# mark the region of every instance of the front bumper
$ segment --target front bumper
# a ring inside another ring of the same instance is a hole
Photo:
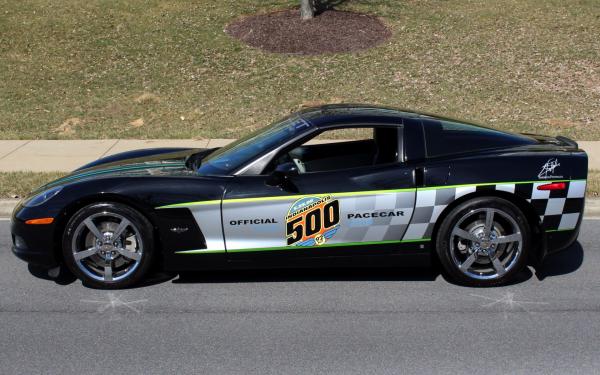
[[[51,252],[43,251],[39,252],[26,249],[19,248],[13,245],[12,250],[13,254],[22,260],[30,264],[43,267],[48,269],[53,268],[59,265],[59,264],[55,257]]]
[[[25,221],[22,217],[22,210],[18,206],[13,213],[11,224],[12,250],[13,254],[27,263],[48,268],[56,267],[59,263],[55,251],[55,243],[54,236],[55,224],[45,225],[26,225]]]

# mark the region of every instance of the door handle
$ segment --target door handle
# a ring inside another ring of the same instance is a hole
[[[415,183],[415,187],[423,187],[425,184],[425,176],[426,168],[422,166],[420,166],[415,168],[414,177]]]

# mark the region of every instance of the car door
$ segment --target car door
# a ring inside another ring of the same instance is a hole
[[[415,192],[414,169],[405,165],[401,160],[375,165],[361,166],[359,161],[357,167],[303,173],[289,176],[284,185],[270,186],[270,175],[234,176],[227,187],[222,205],[224,234],[228,255],[249,255],[268,254],[272,256],[301,256],[320,257],[342,255],[366,255],[386,253],[398,250],[410,222],[415,202]]]

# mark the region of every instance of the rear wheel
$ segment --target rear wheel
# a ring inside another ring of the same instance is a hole
[[[63,236],[63,254],[67,267],[85,284],[93,287],[107,289],[114,289],[130,287],[142,280],[151,265],[153,254],[153,239],[152,226],[145,217],[130,207],[116,203],[98,203],[84,207],[69,220]]]
[[[436,248],[440,262],[450,278],[458,283],[475,286],[487,286],[503,284],[511,280],[525,267],[530,250],[530,227],[523,213],[512,203],[504,199],[492,197],[485,197],[472,199],[461,204],[452,210],[441,224],[436,240]]]

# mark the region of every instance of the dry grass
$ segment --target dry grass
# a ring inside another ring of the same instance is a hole
[[[30,192],[49,182],[65,175],[67,173],[61,172],[49,172],[45,173],[31,172],[0,172],[0,199],[15,198],[21,198],[25,196]]]
[[[187,0],[175,1],[153,0],[89,0],[25,0],[3,1],[0,14],[0,139],[60,138],[187,138],[210,137],[236,138],[299,108],[303,103],[339,101],[364,102],[404,107],[479,121],[506,130],[562,134],[581,140],[600,139],[600,2],[593,0],[567,0],[433,1],[356,0],[344,2],[339,8],[370,13],[381,17],[394,34],[380,46],[358,53],[306,57],[265,53],[249,47],[223,33],[224,26],[240,16],[298,5],[296,0]]]
[[[595,198],[600,198],[600,171],[592,170],[588,172],[588,181],[587,190],[586,192],[588,197]]]

